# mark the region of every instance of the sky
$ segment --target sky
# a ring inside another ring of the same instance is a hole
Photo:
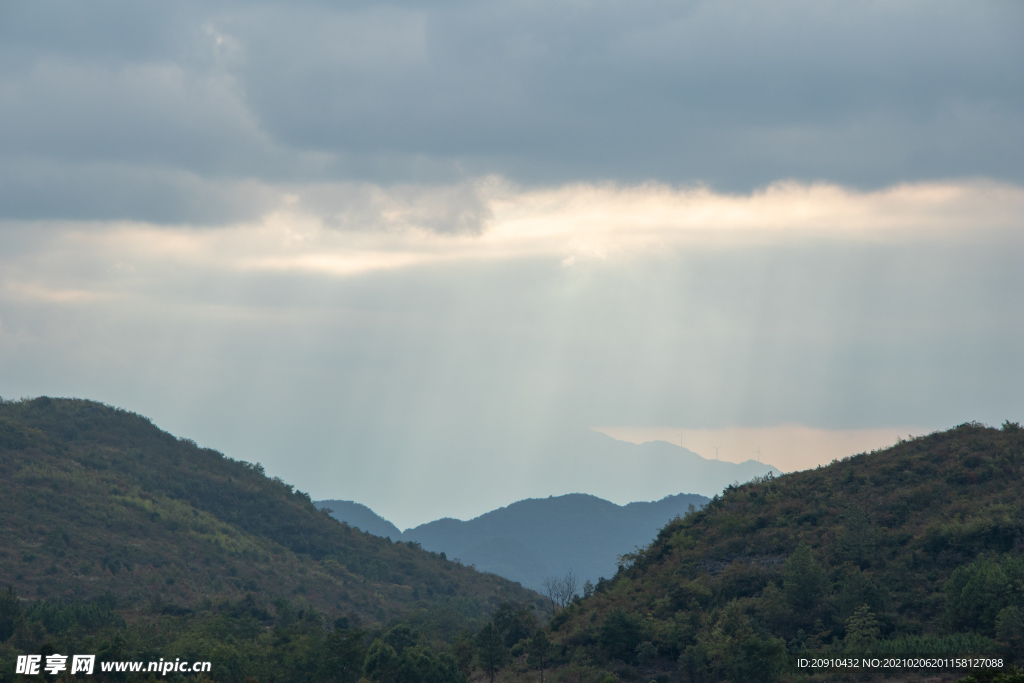
[[[355,499],[404,528],[445,516],[468,518],[522,498],[573,493],[597,476],[568,444],[595,429],[625,441],[670,440],[707,457],[740,462],[757,456],[788,472],[972,420],[994,425],[1024,419],[1024,87],[1024,5],[1013,0],[864,2],[826,0],[375,2],[40,2],[0,3],[0,395],[7,399],[43,395],[89,398],[147,415],[160,427],[266,469],[317,498]],[[662,493],[665,481],[616,497],[614,471],[600,487],[615,502]]]

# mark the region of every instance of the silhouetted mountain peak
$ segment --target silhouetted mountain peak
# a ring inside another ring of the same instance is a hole
[[[444,518],[406,530],[400,535],[401,540],[419,542],[424,549],[445,553],[449,557],[517,581],[528,587],[539,588],[546,577],[563,575],[571,569],[583,580],[593,580],[615,573],[617,556],[648,542],[657,531],[677,515],[685,514],[690,505],[700,507],[709,499],[695,494],[677,494],[652,502],[636,502],[621,506],[590,494],[573,493],[564,495],[521,500],[466,521]],[[342,516],[348,511],[363,515],[368,511],[375,519],[384,521],[364,506],[340,506],[333,514],[351,524],[359,524]],[[332,507],[329,501],[319,501],[318,507]]]

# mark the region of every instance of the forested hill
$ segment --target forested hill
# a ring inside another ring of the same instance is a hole
[[[551,623],[566,652],[590,652],[628,678],[680,674],[692,680],[768,680],[782,672],[787,652],[905,654],[1024,653],[1024,430],[1009,421],[999,430],[969,422],[949,431],[901,442],[887,450],[850,457],[825,467],[731,487],[700,510],[665,526],[649,546],[629,557],[615,578],[598,585],[593,595],[559,613]]]
[[[144,417],[87,400],[45,399],[0,402],[0,576],[21,597],[87,601],[101,596],[123,606],[165,613],[189,613],[203,600],[238,600],[249,594],[266,604],[277,598],[301,602],[334,617],[351,613],[373,623],[444,599],[469,615],[483,616],[503,601],[534,601],[536,594],[497,576],[483,574],[406,543],[396,543],[352,529],[316,509],[307,496],[279,479],[266,477],[260,466],[236,461],[160,430]]]

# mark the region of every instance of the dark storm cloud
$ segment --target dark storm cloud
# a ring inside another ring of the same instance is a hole
[[[747,190],[785,177],[875,187],[906,180],[977,176],[1020,182],[1024,142],[1024,96],[1019,85],[1023,59],[1024,10],[1013,2],[783,2],[679,2],[297,3],[6,3],[0,10],[0,151],[5,177],[20,177],[19,201],[2,203],[8,217],[122,217],[161,222],[223,220],[234,205],[233,184],[169,182],[164,200],[141,191],[108,192],[105,188],[125,185],[120,174],[290,185],[341,180],[438,184],[495,173],[525,184],[557,184],[579,180],[706,182],[721,189]],[[60,197],[46,201],[50,182]],[[174,212],[168,202],[196,208]]]

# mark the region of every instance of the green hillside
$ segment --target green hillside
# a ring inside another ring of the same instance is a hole
[[[901,442],[883,451],[850,457],[829,466],[732,487],[702,508],[668,524],[648,547],[624,557],[618,575],[595,586],[592,594],[558,614],[551,622],[566,665],[574,653],[632,680],[659,679],[761,681],[785,675],[787,653],[926,654],[988,653],[1021,654],[1024,642],[1024,432],[1017,423],[1006,423],[1001,431],[972,423],[944,432]]]
[[[538,595],[500,577],[481,573],[411,544],[396,543],[355,530],[316,509],[306,494],[264,474],[260,466],[237,461],[162,431],[139,415],[85,400],[39,399],[0,402],[0,582],[11,591],[0,602],[0,642],[6,642],[5,656],[62,643],[73,646],[72,632],[92,643],[113,642],[104,629],[119,631],[121,642],[154,643],[152,629],[169,629],[178,636],[218,618],[254,637],[266,628],[307,623],[323,634],[338,624],[385,625],[400,618],[410,623],[431,623],[433,636],[450,638],[460,628],[474,628],[504,602],[536,603]],[[0,681],[14,671],[0,671]]]
[[[319,609],[353,611],[373,620],[385,619],[418,602],[446,596],[479,600],[482,606],[505,599],[528,599],[531,593],[493,575],[481,574],[411,546],[360,533],[315,509],[307,495],[279,480],[266,477],[260,467],[237,461],[161,431],[141,416],[87,401],[39,399],[0,404],[0,476],[3,480],[0,514],[4,518],[0,572],[21,596],[89,599],[110,592],[121,602],[148,603],[155,599],[186,606],[208,597],[238,598],[249,592],[300,596]]]

